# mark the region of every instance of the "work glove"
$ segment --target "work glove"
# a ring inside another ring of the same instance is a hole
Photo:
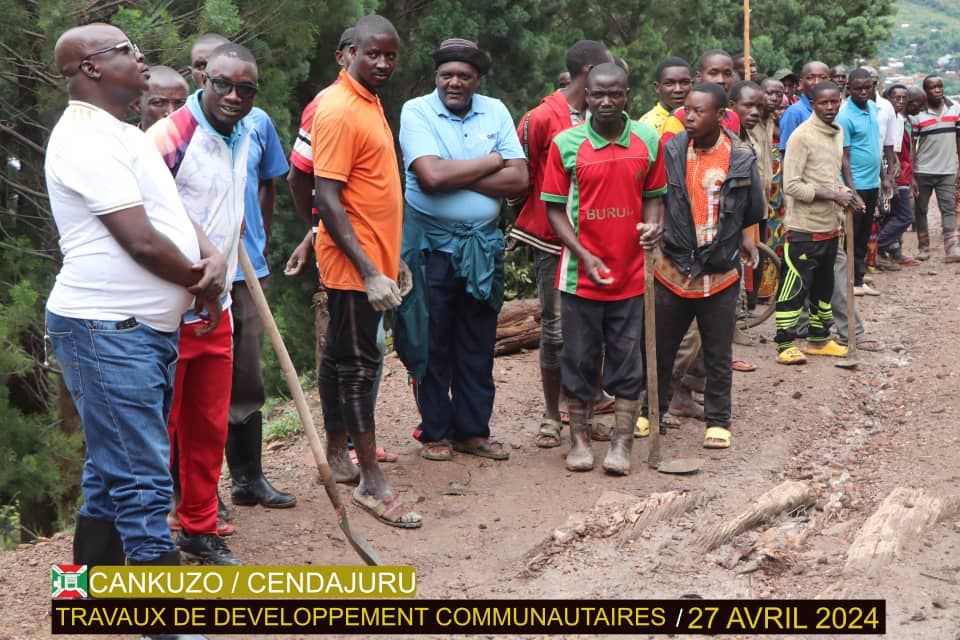
[[[374,310],[380,312],[392,309],[400,305],[402,300],[400,290],[396,282],[381,273],[377,273],[364,280],[365,290],[369,301]]]
[[[399,265],[398,280],[397,282],[401,296],[406,297],[414,287],[412,272],[404,260],[400,260]]]

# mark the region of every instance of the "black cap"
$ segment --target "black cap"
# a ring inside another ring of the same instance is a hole
[[[476,68],[480,76],[484,75],[489,71],[491,64],[490,60],[484,52],[478,48],[477,43],[461,38],[452,38],[443,41],[440,46],[432,55],[436,68],[445,62],[460,61],[470,64]]]
[[[342,50],[346,46],[351,45],[353,40],[354,34],[354,27],[349,27],[343,31],[340,37],[339,42],[337,47],[337,51]]]

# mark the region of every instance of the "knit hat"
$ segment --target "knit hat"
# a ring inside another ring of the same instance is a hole
[[[479,75],[483,76],[489,71],[491,64],[490,60],[484,52],[478,48],[477,43],[461,38],[452,38],[443,41],[438,49],[431,54],[435,63],[435,68],[447,62],[456,61],[465,62],[475,67]]]

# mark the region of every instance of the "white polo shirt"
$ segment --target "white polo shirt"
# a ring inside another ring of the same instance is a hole
[[[156,330],[168,332],[178,329],[182,315],[194,300],[184,287],[156,276],[135,262],[97,217],[142,205],[151,224],[174,243],[190,262],[199,262],[200,252],[196,231],[181,203],[174,181],[156,148],[138,128],[123,122],[101,109],[85,102],[71,101],[53,129],[46,151],[45,174],[51,208],[59,233],[63,264],[47,302],[47,309],[58,315],[77,319],[118,321],[133,317]]]
[[[880,135],[881,153],[882,147],[889,146],[893,147],[894,153],[899,153],[902,147],[902,124],[898,123],[896,112],[891,102],[877,93],[876,100],[880,130]]]

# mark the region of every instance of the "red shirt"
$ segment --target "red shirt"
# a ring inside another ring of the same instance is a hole
[[[578,239],[585,248],[603,261],[615,281],[602,287],[589,279],[576,255],[564,245],[555,284],[560,291],[591,300],[612,301],[644,295],[644,252],[635,226],[643,220],[643,200],[664,196],[668,190],[662,148],[656,131],[648,125],[630,120],[624,113],[627,125],[619,138],[612,143],[596,133],[588,120],[586,124],[572,128],[557,135],[550,149],[546,166],[541,197],[545,208],[547,202],[565,206]]]
[[[526,200],[509,235],[539,250],[555,254],[560,253],[560,244],[547,219],[545,203],[540,198],[548,154],[553,138],[562,131],[574,126],[570,107],[561,91],[559,90],[543,99],[540,105],[530,111],[522,118],[518,128],[518,135],[527,157],[529,172],[529,188]]]
[[[897,154],[900,164],[901,172],[896,181],[896,186],[910,186],[914,178],[914,174],[912,165],[911,150],[913,146],[912,128],[908,122],[904,127],[903,138],[901,149]]]
[[[660,131],[664,145],[677,134],[685,129],[684,121],[685,111],[684,107],[678,107],[664,122]],[[739,118],[735,112],[731,109],[725,109],[725,114],[722,121],[723,126],[739,136],[740,130],[740,123]]]

